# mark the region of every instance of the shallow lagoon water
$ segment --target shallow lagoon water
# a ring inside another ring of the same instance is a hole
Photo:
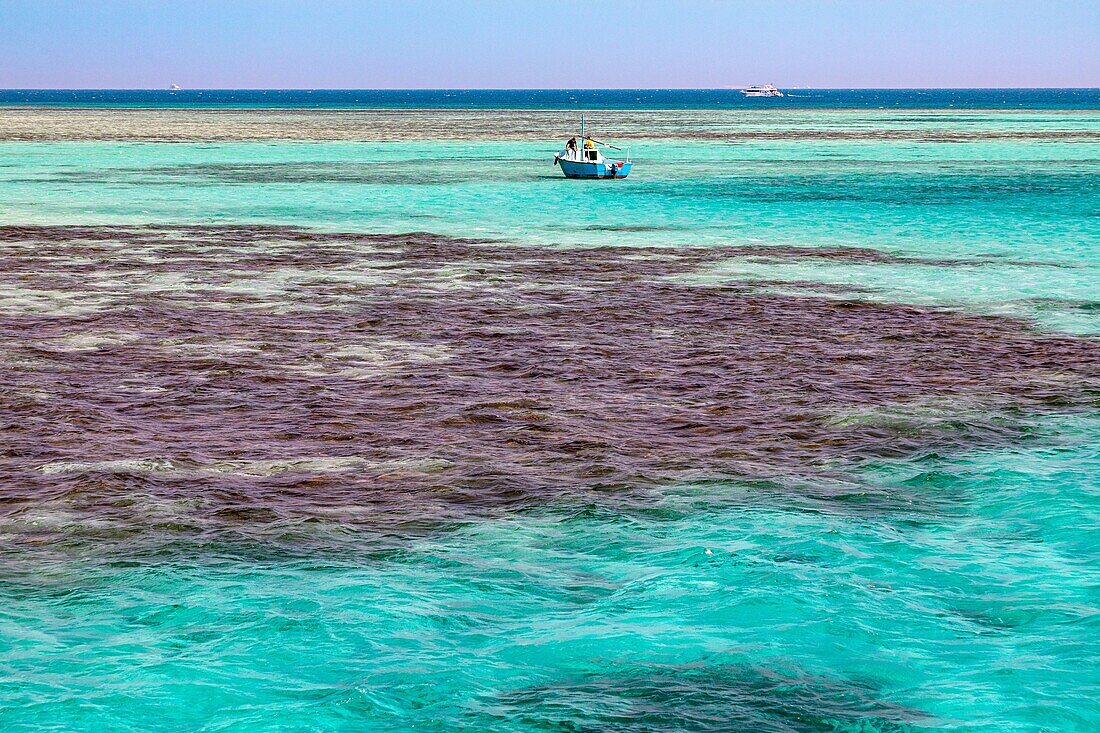
[[[220,730],[1092,730],[1100,718],[1097,611],[1100,319],[1100,116],[1085,111],[920,111],[917,121],[877,111],[799,111],[780,118],[712,111],[644,113],[682,136],[636,133],[632,178],[600,185],[564,181],[550,163],[555,115],[471,111],[376,114],[328,139],[334,113],[302,113],[322,140],[267,139],[270,111],[242,112],[216,141],[201,110],[144,127],[122,112],[4,110],[0,115],[1,357],[11,376],[2,393],[6,433],[0,573],[0,721],[5,729]],[[622,132],[630,114],[590,112],[591,124]],[[133,140],[133,129],[166,136],[193,130],[172,143]],[[96,127],[104,114],[119,116],[115,135]],[[47,115],[26,140],[27,115]]]

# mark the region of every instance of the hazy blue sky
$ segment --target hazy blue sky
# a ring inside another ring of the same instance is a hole
[[[769,81],[782,86],[848,87],[979,86],[1100,86],[1100,0],[668,0],[593,0],[589,2],[372,0],[0,0],[0,87],[161,88],[174,81],[186,87],[340,88],[585,87],[722,87]]]

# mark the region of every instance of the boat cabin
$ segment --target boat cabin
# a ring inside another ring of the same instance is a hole
[[[602,155],[598,149],[594,147],[582,147],[578,150],[573,148],[567,147],[561,156],[564,160],[597,163],[602,163],[604,159]]]

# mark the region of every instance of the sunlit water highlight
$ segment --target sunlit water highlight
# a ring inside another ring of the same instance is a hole
[[[564,181],[548,161],[572,114],[488,111],[296,113],[290,126],[279,112],[5,110],[0,127],[0,359],[3,363],[0,546],[0,725],[6,730],[158,730],[1087,731],[1100,721],[1098,520],[1100,344],[1100,117],[1094,111],[695,111],[591,113],[591,123],[629,141],[638,167],[629,180],[593,185]]]

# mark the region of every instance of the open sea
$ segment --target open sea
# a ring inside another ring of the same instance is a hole
[[[793,90],[783,99],[744,99],[735,91],[0,91],[0,731],[552,731],[558,733],[1019,731],[1100,731],[1100,90]],[[635,168],[625,181],[566,181],[551,157],[577,129],[581,110],[593,135],[628,149]]]

